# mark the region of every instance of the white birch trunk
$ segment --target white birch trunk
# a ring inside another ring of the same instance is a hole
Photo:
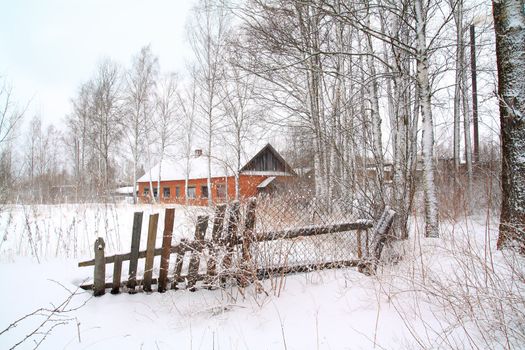
[[[235,199],[238,200],[240,199],[240,183],[239,179],[241,166],[241,155],[240,140],[237,146],[237,153],[235,177]]]
[[[426,39],[426,14],[423,8],[423,0],[416,0],[415,4],[417,43],[417,80],[419,88],[419,97],[423,122],[423,134],[422,141],[423,161],[424,165],[423,170],[423,177],[425,216],[425,235],[428,237],[439,237],[438,214],[438,210],[436,189],[434,177],[434,159],[433,155],[434,139],[431,99],[431,95],[428,64],[428,53]]]
[[[454,102],[453,115],[454,115],[453,126],[454,133],[453,140],[453,156],[456,173],[459,169],[460,161],[460,119],[461,111],[460,111],[462,92],[462,87],[461,83],[462,79],[462,73],[464,70],[464,65],[463,54],[464,50],[463,41],[463,0],[458,0],[455,6],[454,15],[456,30],[456,57],[455,74],[454,97]]]
[[[133,157],[133,204],[137,204],[137,182],[136,161],[136,157]]]
[[[157,193],[159,198],[159,202],[161,202],[161,176],[163,157],[163,151],[162,151],[160,156],[158,173],[157,186]]]
[[[377,73],[373,58],[374,52],[371,35],[367,34],[365,39],[367,55],[367,63],[371,77],[369,85],[371,113],[373,146],[373,155],[375,160],[377,185],[378,189],[376,196],[376,200],[384,200],[384,165],[382,144],[381,117],[379,111],[379,102],[377,80]],[[367,23],[370,27],[370,17],[367,15]],[[379,205],[379,202],[374,204]]]
[[[185,182],[184,195],[185,201],[185,205],[188,206],[189,204],[188,190],[189,184],[190,163],[190,155],[188,151],[186,158],[186,165]]]

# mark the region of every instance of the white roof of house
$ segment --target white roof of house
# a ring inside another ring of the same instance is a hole
[[[187,158],[182,158],[178,160],[164,160],[162,163],[160,180],[164,181],[185,180],[188,174],[188,179],[205,179],[208,175],[208,158],[204,155],[197,157],[191,156],[189,160],[189,168],[187,165]],[[221,154],[222,160],[216,158],[212,158],[211,178],[214,178],[234,175],[234,162],[231,157],[227,152],[221,153],[221,149],[217,154]],[[246,146],[241,154],[241,164],[245,166],[251,159],[264,149],[265,146],[257,149],[258,145],[254,143]],[[277,176],[290,176],[294,174],[293,172],[271,171],[263,171],[243,170],[241,174],[250,175]],[[157,164],[136,181],[139,182],[154,182],[158,181],[159,173],[159,164]],[[245,151],[249,148],[249,152]]]
[[[120,187],[116,189],[116,193],[121,194],[133,194],[134,188],[133,186],[126,186],[124,187]]]
[[[261,189],[266,187],[277,178],[275,176],[271,176],[262,181],[262,182],[256,187]]]
[[[166,160],[162,162],[161,171],[161,181],[185,180],[187,175],[189,179],[203,179],[208,177],[208,159],[205,155],[199,157],[191,157],[189,160],[189,166],[187,166],[187,159],[185,158],[176,161],[170,160]],[[217,177],[232,176],[233,172],[227,168],[225,164],[212,159],[211,176],[212,178]],[[141,182],[158,181],[159,169],[159,164],[157,164],[136,181]]]

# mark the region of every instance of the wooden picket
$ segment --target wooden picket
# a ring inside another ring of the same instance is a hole
[[[174,208],[168,208],[165,212],[165,219],[163,237],[161,255],[160,269],[159,274],[159,280],[158,291],[162,292],[166,291],[166,287],[168,279],[168,274],[170,255],[170,249],[172,240],[172,236],[174,223],[174,216],[175,212]]]

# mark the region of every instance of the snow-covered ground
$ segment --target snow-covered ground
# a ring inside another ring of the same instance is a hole
[[[509,252],[502,253],[494,249],[497,233],[491,217],[468,217],[456,222],[444,222],[441,226],[442,239],[426,239],[422,237],[418,218],[413,218],[413,233],[411,239],[385,251],[386,264],[380,267],[378,277],[367,277],[351,269],[328,270],[263,281],[264,292],[256,293],[253,287],[240,291],[234,287],[223,290],[190,292],[182,290],[163,293],[106,295],[95,298],[89,293],[76,288],[93,274],[92,267],[78,268],[77,263],[92,257],[93,242],[98,235],[106,239],[108,254],[129,251],[133,211],[138,209],[148,213],[161,211],[161,207],[99,204],[71,205],[5,207],[0,214],[0,308],[0,348],[8,349],[25,339],[17,348],[33,348],[45,337],[39,347],[45,349],[108,349],[120,346],[132,349],[328,349],[487,348],[525,348],[524,264],[522,258]],[[195,217],[205,209],[176,207],[176,237],[191,236]],[[56,313],[49,312],[65,301],[66,305]],[[11,327],[12,322],[37,311]],[[42,325],[34,335],[30,333]]]

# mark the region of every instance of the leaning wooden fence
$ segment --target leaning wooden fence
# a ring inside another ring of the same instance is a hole
[[[79,267],[94,266],[94,284],[81,285],[82,289],[93,290],[95,296],[103,295],[108,288],[113,295],[125,290],[132,294],[141,289],[145,292],[153,292],[152,285],[157,285],[157,292],[164,292],[169,289],[187,288],[195,292],[198,281],[203,288],[212,288],[226,283],[231,278],[244,287],[256,279],[266,278],[275,274],[309,271],[317,269],[354,266],[366,274],[374,273],[384,245],[388,238],[388,232],[395,213],[387,207],[376,225],[367,220],[329,225],[318,225],[271,232],[255,232],[256,212],[256,198],[251,198],[247,204],[244,220],[241,220],[240,204],[237,200],[228,206],[220,204],[216,207],[211,229],[207,238],[209,216],[198,216],[193,240],[182,239],[178,244],[172,244],[175,209],[167,208],[165,213],[161,247],[155,247],[159,214],[149,215],[146,250],[140,250],[140,242],[143,213],[138,211],[134,215],[130,253],[105,256],[105,244],[103,238],[96,239],[94,247],[95,259],[78,263]],[[334,260],[306,264],[272,263],[263,264],[253,256],[256,251],[255,245],[279,240],[284,241],[324,235],[335,234],[344,232],[354,232],[356,240],[354,259]],[[122,273],[123,262],[129,262],[128,279],[122,282]],[[106,265],[113,265],[112,282],[106,282]],[[160,257],[158,277],[153,277],[155,255]],[[140,258],[144,260],[144,272],[141,279],[137,277]],[[206,268],[200,269],[202,259]],[[174,260],[170,270],[170,259]],[[372,234],[367,231],[373,227]]]

